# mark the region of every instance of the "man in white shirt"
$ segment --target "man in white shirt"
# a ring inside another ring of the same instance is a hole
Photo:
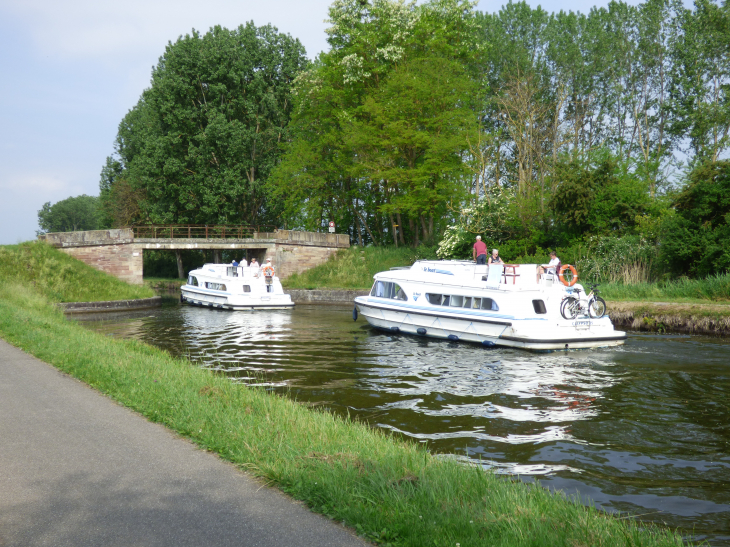
[[[539,283],[540,278],[541,274],[546,273],[555,274],[559,273],[557,269],[561,262],[557,256],[555,251],[550,251],[550,260],[549,264],[544,264],[538,267],[537,276],[537,282]]]

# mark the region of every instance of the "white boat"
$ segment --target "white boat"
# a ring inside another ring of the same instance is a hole
[[[295,307],[290,296],[284,292],[278,276],[266,276],[259,267],[244,267],[227,264],[206,264],[200,268],[190,271],[187,283],[181,287],[181,301],[189,304],[229,310],[283,309]]]
[[[362,314],[371,326],[393,332],[480,343],[485,346],[504,346],[542,351],[613,346],[624,344],[627,334],[615,330],[608,315],[598,318],[580,315],[572,319],[564,319],[559,308],[566,297],[579,295],[585,299],[585,291],[581,285],[565,286],[556,275],[548,274],[537,280],[537,264],[498,266],[477,265],[466,261],[424,261],[416,261],[411,267],[382,272],[374,276],[375,282],[369,295],[355,298],[355,316]]]

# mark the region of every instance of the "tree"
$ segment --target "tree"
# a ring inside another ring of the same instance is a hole
[[[329,52],[321,55],[310,69],[297,79],[295,111],[292,120],[292,140],[285,145],[286,153],[273,178],[276,194],[286,200],[289,222],[318,229],[327,217],[347,228],[361,242],[383,243],[392,238],[394,244],[432,239],[437,229],[434,225],[447,214],[446,204],[450,198],[460,200],[466,181],[463,167],[468,128],[476,125],[476,117],[470,107],[474,99],[470,63],[475,52],[473,6],[461,0],[434,0],[421,5],[392,0],[338,0],[330,7]]]
[[[51,202],[46,202],[38,213],[38,221],[40,229],[37,233],[81,231],[99,229],[98,197],[85,195],[70,197],[51,205]]]
[[[164,223],[278,223],[279,208],[268,199],[265,182],[280,156],[279,144],[287,138],[287,126],[292,107],[291,84],[294,78],[307,64],[304,49],[298,40],[279,32],[271,25],[257,27],[251,22],[233,31],[217,26],[204,35],[196,31],[169,44],[152,74],[152,84],[120,124],[116,146],[121,171],[112,167],[113,177],[108,185],[108,170],[102,177],[102,192],[128,203],[136,200],[138,207],[124,206],[116,220]]]

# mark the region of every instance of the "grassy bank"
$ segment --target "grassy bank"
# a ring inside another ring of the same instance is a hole
[[[435,248],[421,246],[415,249],[408,247],[353,247],[338,252],[325,263],[299,274],[294,274],[283,281],[284,288],[301,289],[370,289],[373,283],[373,275],[381,271],[387,270],[392,267],[409,266],[418,259],[435,259]]]
[[[84,302],[148,298],[154,296],[154,291],[147,287],[130,285],[91,267],[42,242],[31,242],[8,246],[0,246],[0,278],[5,282],[16,281],[33,288],[36,292],[56,302]]]
[[[288,399],[267,393],[264,389],[242,385],[139,342],[105,337],[64,319],[49,296],[28,280],[0,277],[0,335],[13,344],[85,382],[155,422],[159,422],[305,502],[311,508],[355,528],[361,534],[384,545],[546,545],[682,545],[681,539],[672,533],[632,521],[613,518],[560,495],[555,495],[537,486],[510,481],[480,469],[433,457],[422,446],[393,439],[387,433],[325,413],[313,411]]]

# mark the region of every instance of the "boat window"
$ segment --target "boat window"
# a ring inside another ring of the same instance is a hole
[[[228,267],[227,268],[227,276],[232,277],[238,277],[238,268],[236,267],[230,266]]]
[[[194,286],[198,286],[198,282],[196,277],[194,276],[189,276],[188,281],[188,285]]]
[[[463,307],[466,308],[471,308],[472,298],[473,297],[465,297]]]
[[[384,283],[380,281],[376,281],[373,287],[371,292],[371,296],[380,297],[385,297],[385,285]]]
[[[227,285],[218,283],[212,282],[206,282],[206,288],[214,290],[227,291],[226,286]]]
[[[542,300],[534,300],[532,301],[534,309],[534,310],[536,314],[545,314],[547,313],[544,301]]]
[[[455,295],[451,297],[450,307],[462,307],[464,298],[463,296]]]
[[[407,296],[400,286],[395,283],[377,281],[374,285],[371,291],[371,296],[377,296],[375,297],[394,299],[406,301],[407,300]]]
[[[448,295],[444,295],[443,298],[441,306],[449,306],[451,297]]]
[[[475,298],[477,297],[473,298],[473,303],[472,305],[473,309],[479,309],[481,304],[481,298]]]
[[[245,293],[249,293],[251,292],[251,288],[250,285],[243,285],[243,292]]]
[[[436,294],[427,293],[426,298],[429,303],[433,305],[440,305],[441,303],[442,295],[438,294]]]
[[[496,303],[493,299],[489,298],[482,298],[481,305],[481,309],[485,310],[489,310],[498,311],[499,309],[498,305]]]

